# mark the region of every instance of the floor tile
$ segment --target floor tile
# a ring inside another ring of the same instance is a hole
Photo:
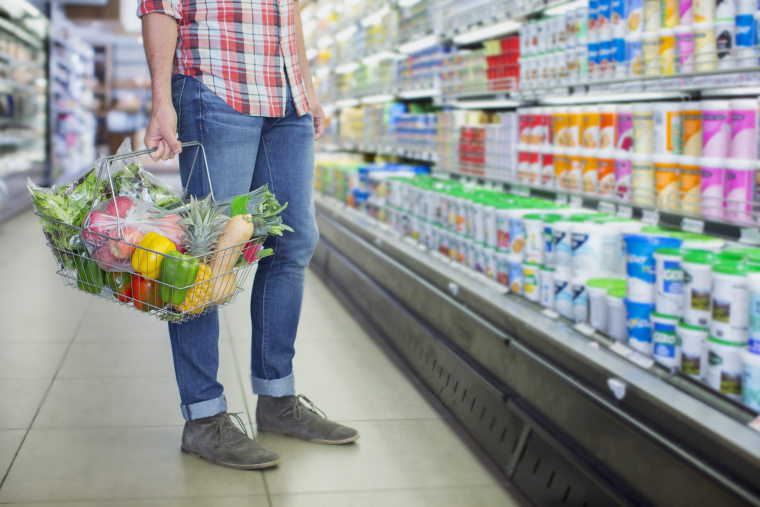
[[[26,431],[27,430],[0,430],[0,481],[5,474],[11,462],[17,451]]]
[[[25,429],[29,427],[36,412],[50,383],[50,379],[1,379],[0,384],[0,429]]]
[[[105,500],[65,502],[53,502],[10,504],[20,507],[268,507],[269,503],[266,495],[256,495],[254,496],[222,497],[204,498],[176,498],[172,499],[152,498],[137,500],[121,500],[113,501]]]
[[[171,378],[58,378],[54,382],[34,424],[34,428],[79,428],[111,426],[126,427],[149,426],[181,426],[184,422],[179,408],[180,400],[175,380]]]
[[[278,452],[284,462],[276,470],[264,472],[270,494],[304,492],[327,492],[467,486],[493,486],[496,482],[445,422],[434,420],[366,421],[353,423],[362,436],[356,443],[346,446],[323,446],[267,433],[260,433],[258,437],[262,444]]]
[[[153,340],[168,341],[169,337],[167,324],[153,316],[140,312],[135,309],[101,299],[93,299],[93,303],[83,318],[81,326],[76,334],[75,341],[80,342],[120,340]]]
[[[0,493],[0,502],[25,501],[53,501],[157,498],[243,496],[266,494],[261,472],[234,470],[216,466],[180,452],[181,427],[163,428],[138,428],[52,429],[31,429]]]
[[[337,493],[291,494],[272,495],[272,507],[385,507],[390,506],[405,507],[517,507],[529,504],[514,497],[502,488],[497,486],[477,486],[479,487],[420,489],[413,489],[393,491],[372,491]]]
[[[164,341],[151,341],[133,340],[90,342],[77,342],[73,343],[61,368],[60,377],[65,378],[97,378],[120,377],[174,377],[173,365],[169,340]]]
[[[28,343],[0,342],[0,379],[19,379],[52,378],[61,363],[68,346],[67,344],[51,343]]]
[[[434,410],[421,394],[365,334],[350,343],[339,340],[311,341],[296,341],[296,354],[294,360],[294,371],[297,392],[305,394],[333,419],[345,421],[352,420],[440,418],[439,414]],[[235,341],[239,369],[247,374],[249,367],[250,345]]]

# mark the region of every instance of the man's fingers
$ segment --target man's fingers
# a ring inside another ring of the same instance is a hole
[[[161,160],[162,159],[165,147],[165,143],[161,140],[157,142],[156,147],[156,151],[150,153],[151,158],[155,161]]]
[[[181,144],[175,133],[175,138],[167,137],[164,138],[168,145],[168,148],[172,151],[172,155],[181,153],[182,149]]]

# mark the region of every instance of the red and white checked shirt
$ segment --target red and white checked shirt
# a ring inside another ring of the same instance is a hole
[[[299,116],[309,112],[309,106],[298,62],[296,47],[295,24],[296,7],[294,0],[139,0],[137,16],[153,13],[163,13],[176,18],[178,26],[178,38],[173,73],[195,77],[240,113],[254,116],[281,117],[285,115],[286,97],[285,71],[291,86],[291,94]]]

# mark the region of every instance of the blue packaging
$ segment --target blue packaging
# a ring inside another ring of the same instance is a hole
[[[510,258],[508,261],[508,277],[510,292],[521,295],[523,292],[523,283],[522,262],[522,258],[514,259]]]
[[[597,69],[601,62],[600,53],[600,46],[598,42],[588,42],[588,70],[589,74],[593,74],[597,72]]]
[[[756,411],[760,411],[760,366],[757,360],[752,357],[749,353],[743,352],[743,359],[742,394],[742,400],[745,405]]]
[[[597,25],[601,30],[611,25],[612,19],[612,0],[598,0],[598,18]]]
[[[627,296],[632,301],[650,304],[655,303],[656,284],[656,265],[654,255],[655,249],[667,247],[677,248],[681,246],[682,240],[677,238],[662,236],[634,235],[627,235],[623,237],[626,248]]]
[[[667,367],[676,368],[680,366],[679,362],[680,344],[679,339],[676,333],[678,318],[655,313],[651,316],[653,332],[652,338],[653,344],[653,354],[656,360]]]
[[[544,226],[543,229],[544,255],[544,264],[548,266],[554,266],[554,241],[553,234],[551,226]]]
[[[611,22],[614,27],[618,27],[625,26],[626,20],[626,0],[612,0],[611,5]]]
[[[625,302],[627,317],[628,339],[628,344],[634,349],[647,355],[651,356],[653,353],[651,316],[654,311],[654,304],[634,302],[626,299]]]
[[[749,352],[756,354],[760,354],[760,293],[754,291],[750,291],[749,313],[750,317],[749,328],[749,335],[748,348]]]
[[[605,71],[611,68],[613,52],[612,41],[611,39],[602,40],[599,44],[599,64],[602,70]]]
[[[570,281],[566,279],[558,279],[555,274],[554,283],[554,309],[561,315],[568,318],[574,318],[573,300],[572,287]]]
[[[753,47],[757,45],[757,26],[755,22],[753,14],[740,14],[735,17],[736,29],[736,36],[735,45],[737,48],[742,47]]]
[[[616,71],[624,72],[625,68],[625,64],[627,60],[626,53],[626,40],[623,38],[614,38],[612,41],[612,61],[615,67]]]
[[[511,252],[516,253],[521,252],[523,247],[525,244],[525,232],[522,217],[510,217],[508,222],[510,234],[509,241],[509,248]]]
[[[626,21],[625,23],[629,32],[639,32],[643,30],[643,8],[644,0],[626,0],[626,5],[625,9]]]
[[[588,25],[588,29],[589,33],[593,32],[597,29],[598,25],[599,17],[599,0],[589,0],[588,5],[589,18]]]

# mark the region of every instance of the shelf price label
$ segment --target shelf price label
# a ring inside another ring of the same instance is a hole
[[[632,218],[633,212],[632,207],[630,206],[623,205],[619,205],[617,209],[617,213],[615,214],[619,217],[626,218]]]
[[[569,202],[570,206],[579,208],[583,206],[583,201],[581,197],[577,196],[571,196]]]
[[[685,217],[681,222],[681,229],[685,231],[700,234],[704,232],[705,225],[704,221]]]
[[[658,210],[644,209],[646,210],[642,210],[642,221],[648,225],[656,226],[659,222],[659,214]]]
[[[615,215],[616,213],[616,208],[615,204],[604,201],[600,201],[598,204],[598,211],[604,213],[610,214],[611,215]]]
[[[565,194],[557,194],[555,198],[555,203],[560,205],[564,205],[568,204],[569,200],[568,196]]]

